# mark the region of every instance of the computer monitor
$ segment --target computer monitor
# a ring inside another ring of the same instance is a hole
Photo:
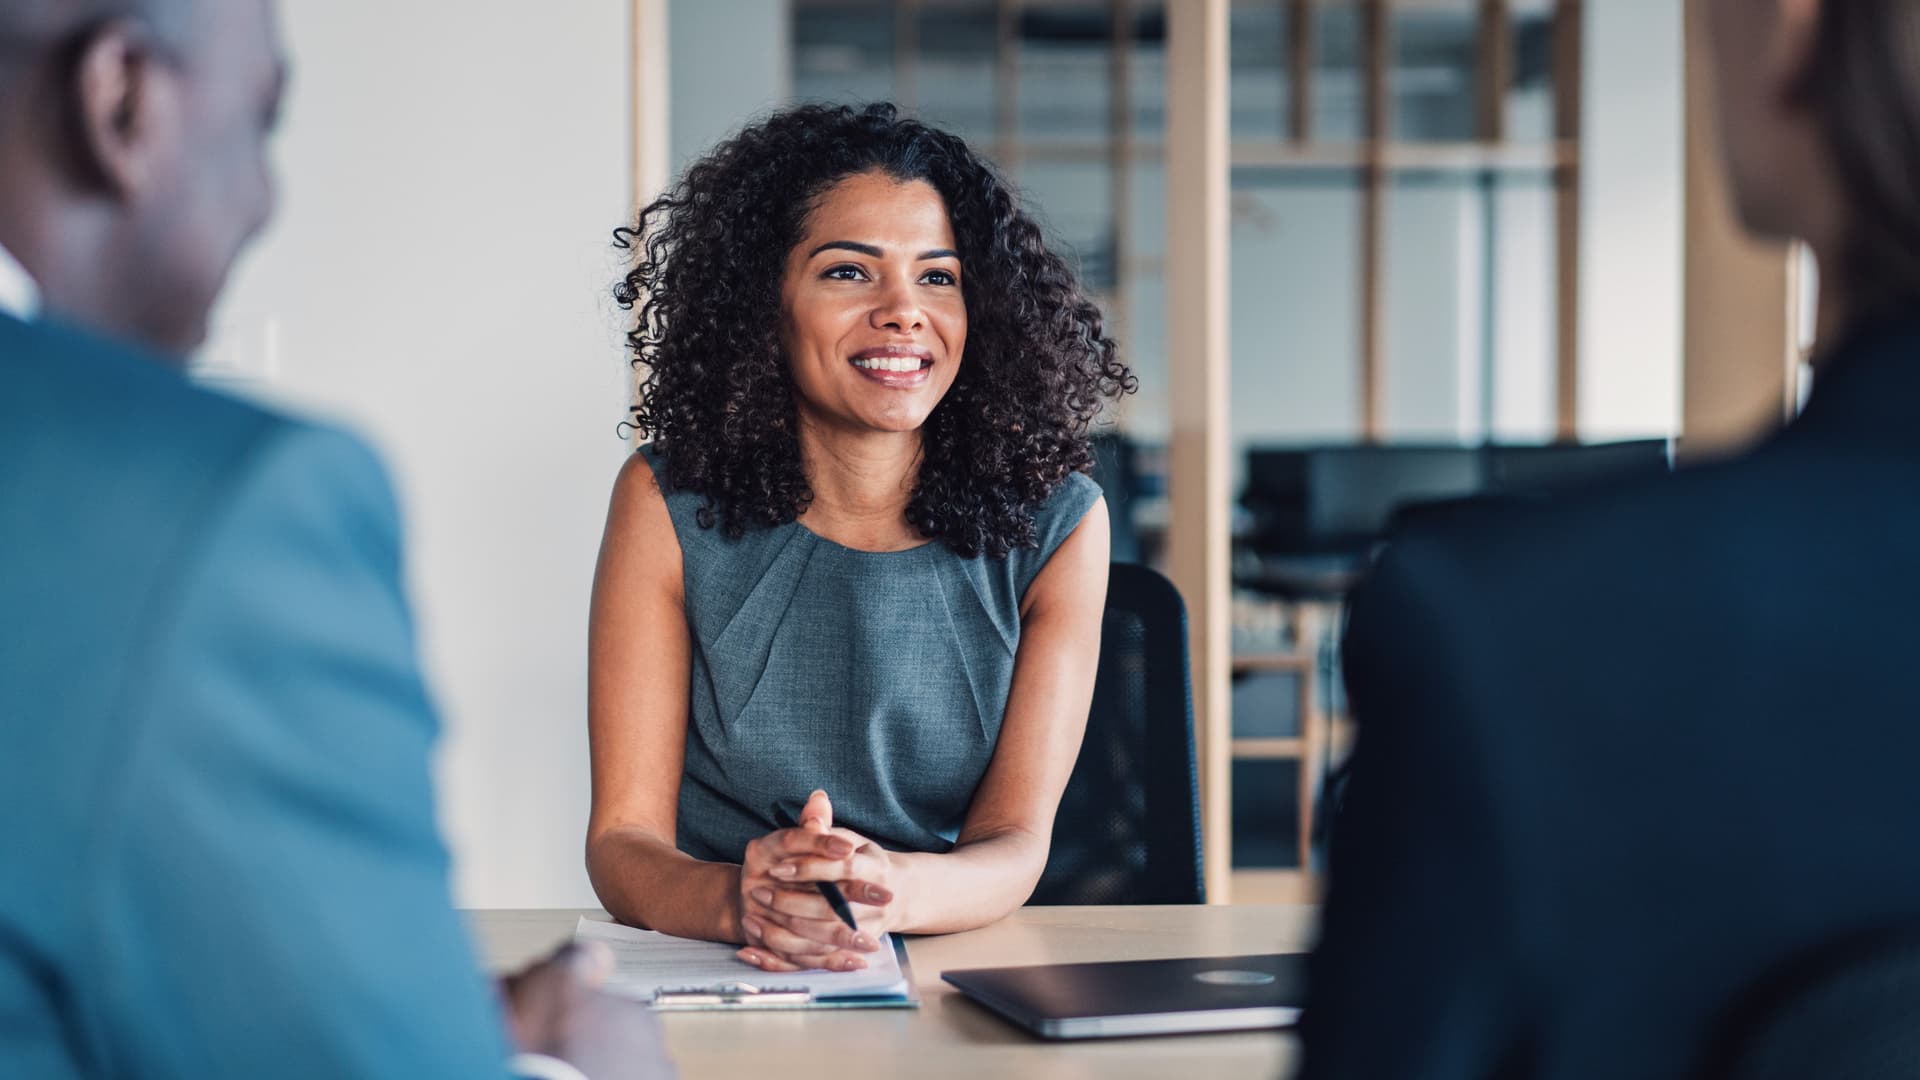
[[[1476,448],[1452,446],[1331,446],[1293,449],[1262,448],[1249,451],[1247,488],[1241,499],[1255,521],[1248,541],[1262,551],[1307,553],[1363,551],[1382,531],[1398,509],[1410,503],[1451,499],[1474,494],[1484,488],[1484,464]]]
[[[1484,498],[1537,497],[1566,492],[1599,483],[1661,473],[1669,468],[1668,444],[1662,439],[1583,445],[1500,446],[1354,445],[1251,449],[1248,453],[1247,484],[1240,501],[1251,512],[1253,526],[1244,540],[1261,554],[1361,553],[1384,536],[1390,523],[1408,518],[1404,511]]]

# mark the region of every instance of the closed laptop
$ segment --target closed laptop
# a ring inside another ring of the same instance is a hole
[[[1286,1027],[1296,1022],[1305,994],[1306,953],[1285,953],[1219,957],[1045,965],[947,971],[941,977],[973,1000],[1035,1034],[1050,1040],[1187,1033]]]

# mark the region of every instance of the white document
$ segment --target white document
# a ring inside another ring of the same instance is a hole
[[[715,987],[739,982],[765,990],[772,988],[805,989],[818,1001],[860,997],[906,996],[909,990],[890,935],[882,935],[879,950],[864,955],[869,967],[852,973],[816,970],[788,973],[765,972],[736,958],[734,945],[678,937],[581,917],[574,936],[576,941],[598,941],[612,949],[617,967],[605,987],[609,992],[650,1001],[657,991]]]

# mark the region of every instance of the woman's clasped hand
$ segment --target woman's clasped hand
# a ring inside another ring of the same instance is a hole
[[[822,970],[851,971],[867,967],[866,955],[877,951],[894,913],[893,860],[882,847],[850,830],[834,827],[832,805],[826,791],[814,791],[800,815],[798,827],[777,830],[747,844],[740,877],[740,926],[749,945],[737,953],[742,960],[768,971]],[[846,899],[859,929],[842,922],[820,889],[821,882],[836,884]]]

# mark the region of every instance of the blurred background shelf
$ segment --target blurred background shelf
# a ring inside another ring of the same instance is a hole
[[[1309,671],[1316,662],[1315,656],[1293,653],[1255,654],[1234,657],[1231,665],[1235,676],[1265,672],[1282,672],[1301,673]]]
[[[1236,737],[1233,741],[1232,749],[1235,759],[1298,759],[1307,745],[1304,739],[1295,737],[1271,737],[1267,738],[1247,737]]]
[[[1236,868],[1232,875],[1233,902],[1240,904],[1312,904],[1320,901],[1323,883],[1320,876],[1294,869],[1258,869]]]

